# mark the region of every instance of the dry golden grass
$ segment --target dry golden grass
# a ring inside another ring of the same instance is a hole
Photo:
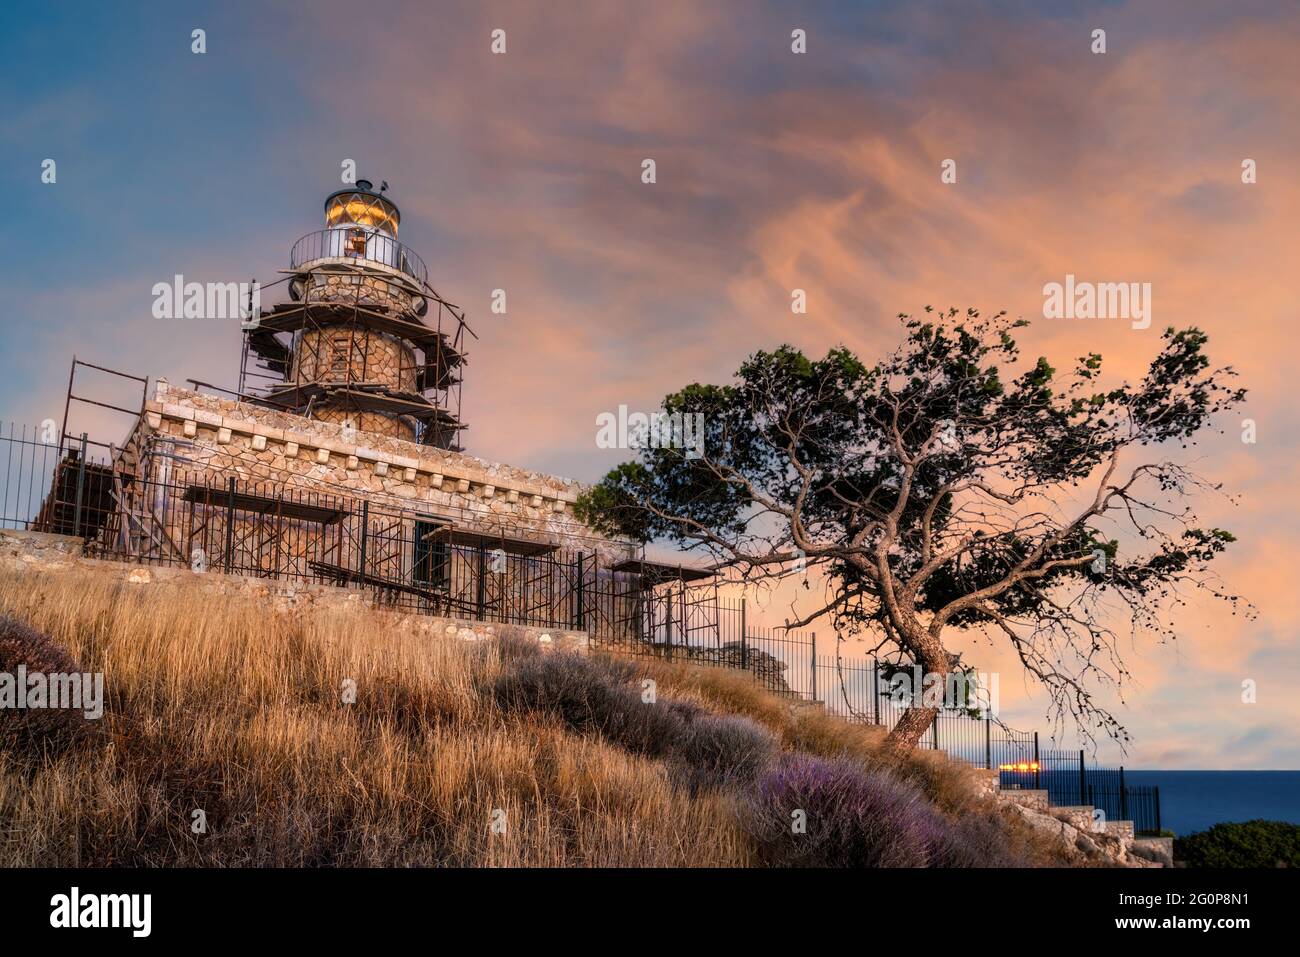
[[[51,636],[87,671],[104,673],[105,714],[87,743],[41,760],[0,749],[0,866],[748,866],[757,854],[735,791],[684,790],[663,762],[629,752],[595,735],[583,736],[546,717],[501,711],[490,689],[503,667],[499,646],[416,629],[405,619],[372,612],[313,609],[277,613],[253,599],[218,596],[184,577],[141,585],[124,583],[118,569],[83,566],[72,572],[0,569],[0,610]],[[847,723],[766,693],[746,672],[641,659],[635,663],[665,698],[691,701],[710,711],[746,717],[770,729],[784,750],[845,759],[909,778],[950,818],[997,818],[997,810],[975,796],[970,772],[934,754],[919,753],[900,764],[881,757],[882,729]],[[1034,862],[1057,862],[1013,821],[1003,832]],[[206,815],[206,833],[191,830],[196,810]],[[345,682],[355,682],[355,702],[344,703]],[[503,813],[504,834],[490,826]]]
[[[164,865],[739,866],[749,862],[749,846],[727,796],[690,797],[670,784],[665,766],[544,721],[504,716],[481,690],[502,667],[493,647],[413,632],[387,616],[338,612],[275,613],[249,600],[211,597],[184,582],[130,586],[98,569],[76,573],[0,572],[0,614],[13,614],[62,644],[86,671],[104,672],[106,713],[92,745],[36,765],[0,752],[0,866],[79,865]],[[190,830],[196,809],[206,813],[207,833]],[[343,683],[356,682],[356,703],[343,704]],[[504,811],[505,833],[491,832],[496,810]]]

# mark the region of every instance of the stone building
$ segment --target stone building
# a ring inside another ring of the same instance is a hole
[[[635,615],[618,604],[663,570],[640,561],[634,543],[604,538],[578,522],[571,509],[581,489],[575,481],[474,458],[461,450],[460,387],[468,328],[463,314],[432,289],[420,258],[397,239],[401,212],[366,180],[326,198],[324,228],[296,242],[283,280],[288,299],[244,322],[240,388],[230,392],[200,385],[183,389],[160,378],[146,394],[138,423],[87,488],[112,506],[88,515],[93,547],[118,555],[262,576],[291,576],[373,589],[389,601],[496,620],[589,627],[596,616],[612,629]]]

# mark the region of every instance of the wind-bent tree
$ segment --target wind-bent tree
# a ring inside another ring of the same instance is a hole
[[[883,656],[940,675],[969,670],[948,647],[953,630],[974,629],[1011,644],[1029,675],[1045,686],[1057,722],[1071,716],[1090,739],[1098,729],[1123,742],[1127,731],[1093,696],[1096,684],[1120,686],[1127,675],[1119,650],[1123,630],[1173,638],[1168,614],[1192,588],[1238,603],[1238,597],[1224,592],[1208,567],[1234,538],[1225,530],[1201,527],[1186,497],[1210,486],[1182,465],[1164,458],[1167,449],[1185,449],[1218,413],[1243,399],[1245,391],[1227,386],[1232,368],[1211,369],[1200,330],[1167,331],[1141,383],[1100,388],[1101,356],[1088,354],[1064,377],[1043,359],[1024,368],[1012,333],[1027,322],[952,310],[919,321],[903,315],[906,339],[895,352],[871,367],[841,347],[815,362],[789,346],[751,356],[730,385],[691,385],[665,398],[664,413],[704,414],[702,448],[644,448],[583,495],[579,515],[604,531],[705,551],[734,578],[750,582],[815,571],[825,595],[789,628],[829,616],[838,635],[868,633]],[[913,748],[938,712],[917,702],[905,712],[887,741],[897,752]]]

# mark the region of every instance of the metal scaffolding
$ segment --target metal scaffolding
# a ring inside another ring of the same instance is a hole
[[[244,329],[237,397],[263,406],[310,417],[320,405],[359,412],[371,412],[411,421],[419,443],[460,452],[458,433],[467,427],[461,418],[462,371],[468,360],[467,337],[477,338],[460,308],[442,298],[430,284],[407,274],[383,273],[383,281],[400,287],[412,300],[427,303],[428,319],[411,309],[363,299],[362,276],[371,275],[374,268],[330,259],[289,271],[291,287],[299,290],[300,299],[276,305]],[[398,382],[410,381],[410,388],[371,378],[368,367],[375,336],[400,342],[417,357],[413,365],[402,364],[398,371]],[[354,294],[351,302],[321,298],[319,293],[330,276],[352,276]],[[328,354],[335,337],[346,340],[347,355],[341,358],[345,373],[322,382],[319,370],[333,366],[335,357]]]

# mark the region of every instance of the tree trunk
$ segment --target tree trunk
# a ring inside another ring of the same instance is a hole
[[[886,738],[884,744],[885,752],[897,755],[904,755],[914,750],[924,734],[928,731],[939,713],[940,708],[922,707],[919,703],[908,707]],[[917,656],[922,666],[924,675],[939,674],[946,680],[954,659],[936,638],[922,632],[913,640],[913,646],[919,650]],[[914,689],[914,702],[923,701],[924,683],[922,688]]]
[[[909,707],[900,718],[898,722],[885,739],[884,748],[888,753],[899,755],[909,753],[915,749],[922,736],[928,731],[938,714],[938,708]]]

